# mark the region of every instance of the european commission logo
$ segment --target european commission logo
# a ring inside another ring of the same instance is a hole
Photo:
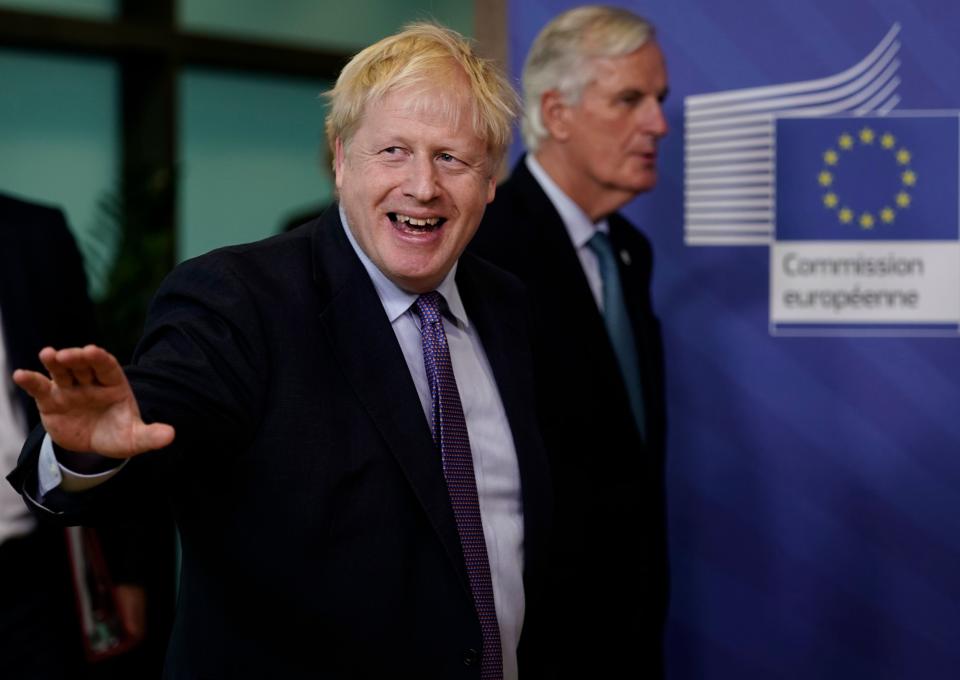
[[[685,102],[685,241],[690,246],[764,245],[770,247],[770,329],[773,334],[808,335],[852,335],[960,334],[960,116],[956,111],[914,112],[898,111],[899,26],[895,26],[865,59],[838,75],[821,80],[688,97]]]

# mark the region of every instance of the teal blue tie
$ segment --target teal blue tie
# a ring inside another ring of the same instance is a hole
[[[645,423],[641,377],[636,344],[631,323],[624,300],[616,259],[611,243],[606,233],[597,231],[587,244],[597,256],[603,285],[603,295],[604,319],[607,331],[617,359],[628,395],[630,405],[639,433],[645,437]]]

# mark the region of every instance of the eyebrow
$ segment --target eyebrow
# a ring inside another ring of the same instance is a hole
[[[615,92],[613,96],[618,98],[630,96],[647,96],[651,92],[635,87],[627,87]],[[666,99],[670,92],[669,87],[666,87],[655,93],[658,101],[662,102]]]

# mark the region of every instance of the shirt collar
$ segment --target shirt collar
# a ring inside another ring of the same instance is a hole
[[[338,205],[341,223],[349,242],[371,279],[389,320],[392,324],[412,307],[420,295],[402,289],[394,283],[382,272],[359,246],[349,226],[343,206]],[[456,261],[450,271],[436,289],[446,303],[446,313],[450,315],[464,328],[468,328],[468,321],[464,306],[455,280],[458,265]]]
[[[536,159],[533,154],[526,154],[525,162],[529,170],[544,191],[559,214],[567,230],[573,245],[577,248],[583,248],[598,230],[607,234],[609,230],[607,219],[603,218],[596,223],[592,222],[579,206],[558,186]]]

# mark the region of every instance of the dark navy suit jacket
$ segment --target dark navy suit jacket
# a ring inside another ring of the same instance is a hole
[[[60,210],[25,202],[0,194],[0,316],[3,322],[3,338],[10,370],[17,368],[43,369],[37,355],[45,345],[64,346],[81,345],[95,340],[93,307],[87,293],[86,280],[80,255]],[[16,390],[32,429],[39,421],[35,404],[24,392]]]
[[[176,441],[168,449],[135,457],[114,479],[76,499],[54,491],[48,501],[65,522],[92,522],[141,502],[159,502],[142,496],[145,478],[161,479],[178,520],[183,552],[178,612],[167,662],[169,678],[479,678],[480,625],[472,604],[465,566],[438,455],[405,360],[370,279],[347,240],[335,206],[318,219],[292,232],[253,244],[222,249],[183,264],[162,285],[150,311],[146,331],[128,373],[145,419],[175,425]],[[518,282],[507,274],[467,254],[458,265],[457,286],[490,361],[515,442],[521,476],[525,530],[524,556],[528,614],[519,656],[523,677],[538,677],[539,654],[526,638],[537,617],[538,583],[551,507],[548,470],[535,419],[527,321]],[[28,442],[17,482],[31,489],[37,446]]]
[[[80,345],[94,341],[94,318],[81,258],[61,211],[0,194],[0,316],[8,373],[0,377],[0,387],[15,396],[31,429],[40,421],[34,401],[13,385],[9,374],[16,368],[42,369],[37,353],[47,344]],[[4,593],[0,600],[0,627],[3,631],[0,654],[4,660],[4,673],[14,677],[63,677],[81,674],[83,665],[81,629],[75,613],[75,599],[63,531],[58,527],[41,523],[30,536],[4,543],[0,564]]]
[[[556,538],[550,562],[552,576],[549,600],[554,609],[549,637],[566,652],[557,658],[560,678],[655,678],[661,673],[662,637],[666,614],[668,583],[664,489],[665,421],[662,347],[659,322],[652,309],[649,291],[653,255],[648,240],[619,214],[609,215],[610,238],[616,254],[625,301],[633,326],[643,383],[646,437],[641,438],[631,414],[627,393],[600,313],[571,240],[558,213],[521,158],[489,208],[470,249],[521,278],[531,297],[538,408],[554,481]]]

